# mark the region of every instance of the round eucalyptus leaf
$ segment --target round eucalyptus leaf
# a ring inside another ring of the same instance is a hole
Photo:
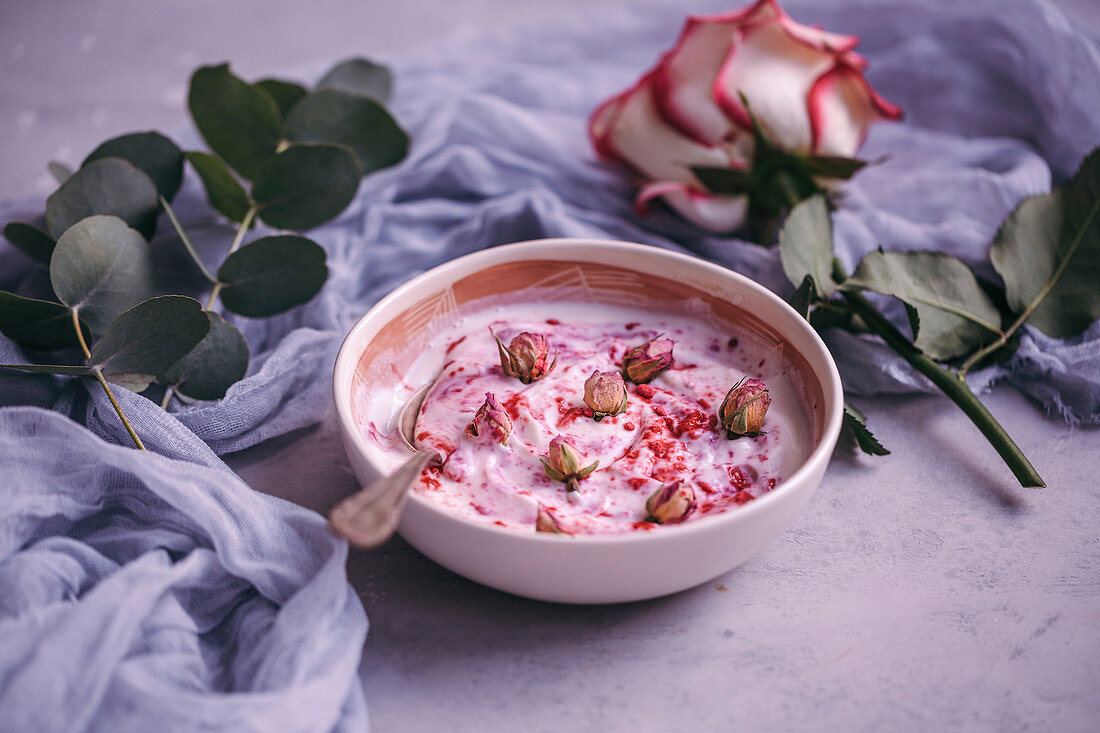
[[[50,264],[50,275],[53,289],[63,304],[77,310],[94,332],[102,334],[119,314],[153,295],[154,272],[150,248],[140,235],[119,218],[111,216],[91,216],[80,221],[64,232],[58,240]]]
[[[294,235],[279,235],[260,238],[228,256],[217,272],[218,280],[223,284],[221,299],[226,308],[233,312],[250,317],[264,317],[277,314],[308,301],[318,292],[326,280],[328,272],[325,251],[310,239]]]
[[[276,104],[284,120],[291,109],[301,99],[308,93],[304,87],[296,83],[272,78],[268,78],[259,81],[254,84],[269,95]]]
[[[386,66],[361,58],[351,58],[338,64],[328,71],[317,84],[318,89],[332,88],[371,97],[384,104],[388,101],[392,90],[392,74]]]
[[[355,156],[348,148],[327,144],[294,144],[279,153],[266,164],[257,176],[252,189],[252,198],[260,207],[259,218],[272,227],[296,231],[304,231],[320,225],[339,215],[354,198],[362,173]]]
[[[99,368],[107,380],[135,391],[141,391],[148,387],[156,375],[162,373],[189,353],[206,335],[210,328],[210,322],[198,301],[190,297],[170,295],[150,298],[121,313],[111,324],[92,350],[90,362],[94,368]]]
[[[215,209],[234,222],[242,222],[252,203],[244,189],[223,161],[215,155],[199,151],[188,151],[184,155],[197,172],[204,186],[209,202]]]
[[[267,93],[243,81],[230,71],[227,63],[216,66],[201,67],[192,75],[188,101],[190,111],[197,128],[212,150],[247,179],[252,179],[275,152],[281,138],[281,128],[277,107]]]
[[[92,161],[77,171],[48,198],[46,208],[46,224],[50,234],[58,238],[75,223],[94,215],[114,215],[149,239],[155,229],[158,210],[157,188],[149,176],[128,161],[115,157]]]
[[[246,374],[249,361],[249,348],[246,340],[239,330],[216,313],[207,311],[210,322],[210,329],[202,341],[185,356],[157,378],[158,383],[175,386],[178,393],[197,400],[216,400],[224,397],[228,388],[243,378]]]
[[[153,182],[160,194],[170,201],[174,198],[182,183],[183,169],[183,153],[173,141],[157,132],[151,131],[123,135],[106,141],[90,153],[83,163],[82,167],[97,160],[110,157],[115,157],[127,160],[147,174]]]
[[[342,144],[354,151],[365,174],[399,163],[406,156],[410,139],[383,106],[371,98],[335,89],[321,89],[303,98],[293,109],[286,119],[286,136],[292,142],[320,142]]]
[[[24,348],[43,351],[49,351],[79,346],[70,310],[59,303],[23,297],[6,291],[0,291],[0,331]],[[86,342],[91,341],[91,332],[82,320],[80,324]]]
[[[10,222],[3,229],[3,236],[14,246],[37,261],[48,264],[56,243],[55,239],[45,232],[29,224],[18,222]]]

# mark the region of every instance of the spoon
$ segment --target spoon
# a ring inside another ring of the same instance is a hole
[[[378,546],[390,538],[397,528],[407,493],[427,464],[434,460],[439,461],[443,457],[434,449],[416,449],[415,444],[415,426],[423,401],[434,384],[435,379],[414,392],[398,416],[398,433],[403,443],[414,455],[391,474],[380,478],[346,498],[329,512],[329,525],[333,532],[346,538],[353,546],[366,549]]]

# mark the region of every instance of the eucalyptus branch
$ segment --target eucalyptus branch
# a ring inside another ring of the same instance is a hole
[[[98,367],[93,367],[92,373],[100,384],[117,414],[128,432],[136,447],[141,450],[146,450],[144,445],[128,420],[116,399],[107,381]]]
[[[170,139],[154,131],[125,134],[101,143],[76,170],[51,165],[60,186],[46,202],[46,230],[21,222],[8,222],[2,234],[13,245],[48,268],[54,301],[0,291],[0,333],[32,351],[58,351],[80,345],[83,364],[0,364],[20,371],[96,377],[138,447],[143,447],[112,392],[111,384],[141,393],[153,382],[167,387],[160,405],[167,408],[175,396],[207,401],[218,400],[248,373],[249,345],[239,329],[220,315],[221,310],[252,318],[267,318],[306,303],[320,291],[329,275],[324,248],[300,234],[335,219],[354,199],[363,175],[397,164],[408,153],[409,137],[385,108],[392,82],[390,70],[364,59],[350,59],[332,68],[314,91],[295,83],[268,79],[253,84],[235,75],[226,64],[199,67],[192,76],[187,100],[191,117],[210,151],[184,151]],[[185,163],[198,175],[211,208],[239,225],[220,266],[208,269],[170,204],[184,182]],[[211,289],[204,305],[192,297],[158,294],[150,245],[161,209]],[[280,233],[260,237],[243,246],[246,234],[257,218]],[[338,92],[325,85],[330,79],[340,79]],[[70,316],[76,329],[76,340],[68,330]]]
[[[229,249],[227,253],[227,257],[237,251],[241,245],[244,236],[251,224],[259,209],[258,205],[252,204],[243,218]],[[204,307],[208,310],[213,307],[216,302],[224,284],[220,280],[215,280],[210,294]]]
[[[223,286],[222,282],[212,275],[209,272],[198,256],[197,252],[179,221],[175,216],[168,202],[161,196],[161,204],[168,214],[177,233],[186,248],[200,268],[207,279],[213,286],[203,310],[210,310],[215,304]],[[227,257],[240,249],[244,237],[259,209],[258,205],[252,204],[247,211],[238,228],[227,253]],[[160,403],[161,409],[167,409],[177,393],[174,385],[169,385]]]
[[[73,307],[70,311],[71,317],[75,330],[79,345],[84,355],[85,359],[89,362],[91,361],[91,353],[83,334],[80,323],[78,310]]]
[[[216,279],[209,271],[203,262],[186,232],[179,221],[167,199],[163,195],[159,195],[159,202],[166,213],[173,227],[185,248],[207,281],[212,284],[216,284]]]
[[[128,420],[113,393],[109,384],[104,377],[101,370],[98,366],[92,366],[92,373],[101,386],[137,448],[145,451],[145,447]],[[91,352],[83,335],[77,309],[74,308],[70,310],[79,345],[86,359],[90,363],[92,358]]]

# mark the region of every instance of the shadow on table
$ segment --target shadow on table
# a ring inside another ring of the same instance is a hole
[[[568,605],[526,599],[485,587],[450,572],[419,553],[397,536],[383,547],[369,551],[353,551],[349,559],[349,580],[360,595],[372,625],[364,651],[363,677],[369,688],[371,676],[402,677],[475,660],[480,668],[497,658],[513,663],[518,659],[536,660],[542,655],[558,658],[574,649],[580,656],[577,663],[589,655],[589,664],[598,662],[590,655],[607,638],[636,637],[639,647],[655,643],[654,634],[665,637],[675,634],[677,625],[687,632],[688,620],[677,621],[677,609],[694,605],[697,594],[714,590],[714,583],[666,597],[640,602],[602,605]]]
[[[1007,513],[1016,514],[1026,511],[1027,505],[1022,489],[1008,468],[996,456],[981,434],[949,400],[939,395],[917,395],[889,396],[879,395],[871,399],[856,399],[857,406],[868,415],[868,426],[887,449],[897,453],[908,453],[910,458],[923,455],[936,464],[937,471],[957,476],[958,480],[940,488],[953,491],[963,487],[992,499]],[[875,457],[862,453],[849,429],[843,429],[832,458],[834,471],[839,466],[848,471],[874,470],[888,467],[888,463],[899,458],[891,455]],[[997,393],[1015,407],[1010,413],[997,415],[1011,434],[1019,439],[1027,435],[1029,426],[1017,425],[1021,415],[1029,415],[1032,421],[1044,419],[1040,411],[1015,390],[1000,388]]]

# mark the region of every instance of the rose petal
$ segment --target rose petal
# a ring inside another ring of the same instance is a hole
[[[627,92],[618,106],[600,116],[596,126],[607,127],[607,133],[602,138],[602,145],[612,157],[624,161],[648,179],[699,185],[689,168],[693,166],[726,166],[731,164],[730,155],[720,147],[703,146],[682,135],[668,124],[657,114],[653,100],[651,71],[637,86]]]
[[[751,121],[739,98],[739,93],[744,93],[754,114],[774,144],[791,151],[810,151],[811,132],[807,111],[807,96],[815,81],[835,65],[836,54],[789,33],[790,24],[771,19],[742,28],[742,42],[736,45],[723,65],[714,84],[716,100],[730,117],[747,127]]]
[[[810,47],[820,50],[842,53],[849,52],[860,43],[858,36],[834,33],[819,28],[798,23],[782,12],[777,20],[791,36]]]
[[[901,116],[900,108],[888,102],[875,92],[860,71],[841,61],[815,82],[809,93],[808,106],[811,130],[812,150],[815,154],[853,156],[862,144],[872,124],[881,119],[898,120]]]
[[[683,217],[700,227],[718,233],[729,233],[741,227],[744,223],[747,215],[748,201],[747,196],[721,196],[708,193],[686,184],[671,182],[659,182],[646,185],[639,192],[635,200],[635,211],[641,215],[649,214],[648,204],[655,198],[660,197]]]
[[[729,233],[741,227],[746,220],[748,208],[748,196],[721,196],[692,190],[687,192],[673,192],[665,195],[665,201],[687,219],[698,226],[717,233]]]
[[[655,70],[653,92],[658,111],[668,123],[701,144],[713,145],[725,138],[735,126],[716,104],[712,95],[712,83],[739,34],[736,30],[743,24],[758,19],[778,17],[782,12],[773,0],[760,0],[753,5],[741,10],[718,15],[689,17],[674,47],[663,57]]]
[[[651,214],[650,203],[655,199],[660,198],[670,193],[691,191],[692,187],[687,184],[675,182],[662,181],[645,184],[637,193],[633,206],[635,213],[642,217]]]
[[[617,118],[625,99],[633,88],[602,102],[593,112],[589,120],[588,128],[589,136],[598,155],[604,159],[626,165],[626,161],[620,159],[609,144],[607,139],[613,122]]]
[[[866,58],[860,54],[854,51],[849,51],[842,54],[840,58],[845,63],[855,69],[862,71],[866,70],[868,63]]]

